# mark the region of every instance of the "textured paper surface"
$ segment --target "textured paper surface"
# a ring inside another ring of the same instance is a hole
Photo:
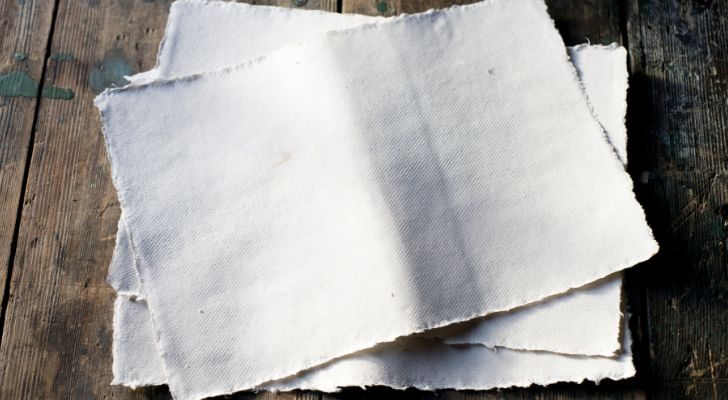
[[[569,49],[569,54],[573,62],[579,66],[578,70],[579,76],[590,99],[596,116],[606,130],[608,139],[615,149],[620,159],[626,166],[627,162],[627,140],[626,127],[624,121],[627,109],[627,92],[628,72],[626,68],[627,53],[625,48],[614,45],[610,46],[597,46],[581,45]]]
[[[115,302],[113,327],[114,329],[112,350],[113,354],[112,368],[114,377],[112,384],[122,385],[134,388],[142,386],[150,386],[166,384],[167,380],[163,363],[156,345],[156,339],[153,329],[152,320],[145,302],[140,299],[134,300],[128,295],[119,294]]]
[[[544,385],[560,382],[599,381],[603,379],[619,380],[633,376],[635,371],[632,361],[630,334],[625,320],[622,346],[625,351],[614,357],[583,357],[544,352],[522,351],[502,348],[493,349],[478,345],[453,346],[423,338],[407,338],[350,356],[303,373],[299,376],[261,386],[257,389],[285,391],[299,389],[321,390],[331,392],[347,386],[389,386],[395,388],[414,387],[427,390],[450,388],[480,390],[516,386],[525,387],[533,384]],[[143,329],[151,327],[150,314],[144,311],[146,305],[143,300],[133,300],[121,294],[117,300],[117,314],[124,323],[115,325],[114,350],[116,355],[121,353],[123,361],[114,360],[115,382],[133,387],[157,384],[166,380],[152,333]],[[141,358],[130,358],[129,354],[135,354]]]
[[[503,346],[516,349],[526,349],[545,350],[559,353],[608,356],[619,343],[618,328],[610,331],[608,327],[619,327],[620,317],[621,277],[613,277],[534,306],[524,308],[525,312],[511,311],[504,316],[498,315],[458,328],[443,331],[445,342],[453,344],[480,343],[492,346]],[[626,97],[628,81],[626,49],[614,44],[609,46],[591,45],[581,45],[568,48],[569,55],[576,68],[588,99],[598,120],[606,130],[606,135],[619,157],[626,162],[626,142],[627,138],[624,120],[626,113]]]
[[[115,246],[108,272],[107,281],[119,294],[140,298],[144,297],[140,282],[134,262],[134,256],[122,211],[117,227],[117,234]]]
[[[546,385],[559,382],[580,382],[586,380],[598,382],[604,379],[618,380],[634,376],[635,370],[632,362],[631,339],[628,332],[624,337],[622,346],[627,350],[614,358],[573,356],[544,352],[524,351],[508,349],[492,349],[482,346],[454,346],[423,338],[414,338],[381,345],[359,355],[338,360],[288,381],[273,383],[260,388],[264,390],[284,390],[303,389],[333,392],[339,387],[371,385],[373,381],[380,385],[401,389],[412,387],[425,390],[456,388],[466,390],[483,390],[508,387],[527,387],[533,385]]]
[[[650,256],[656,248],[632,195],[630,181],[610,152],[588,110],[564,55],[563,46],[540,4],[526,1],[490,3],[395,21],[294,47],[235,70],[172,83],[107,94],[99,98],[114,174],[139,262],[140,278],[150,305],[173,392],[181,397],[222,393],[282,374],[401,335],[529,302],[591,281]],[[527,93],[562,93],[558,101],[532,96],[515,105],[485,108],[486,103],[512,92],[517,81]],[[525,32],[496,40],[496,33],[516,29],[519,23],[543,33],[543,42],[528,47]],[[210,287],[196,265],[213,265],[227,277],[222,286]],[[294,150],[301,149],[276,175],[269,172],[282,155],[260,154],[260,149]],[[312,233],[331,251],[327,260],[316,260],[309,241]],[[277,321],[298,327],[296,337],[307,337],[307,343],[293,345]],[[275,120],[262,106],[267,98],[282,106],[286,118]],[[278,230],[281,215],[303,215],[294,230]],[[475,64],[493,69],[491,81],[472,80]],[[194,314],[178,293],[208,300]],[[500,246],[520,240],[528,249],[507,256]],[[453,99],[433,95],[449,88],[468,88]],[[196,238],[211,231],[216,240],[201,250]],[[237,332],[230,320],[245,314],[248,329]],[[317,309],[314,302],[337,295],[343,301]],[[258,303],[272,287],[281,290],[274,302]],[[207,108],[218,110],[213,122],[193,112]],[[438,237],[434,247],[418,247],[416,238]],[[198,126],[213,127],[213,140],[196,135]],[[240,99],[219,94],[236,90],[253,96]],[[272,239],[264,247],[248,248],[262,236]],[[335,287],[355,290],[321,294],[321,287]],[[433,67],[419,76],[415,67],[429,61]],[[286,274],[275,270],[285,263],[279,257],[291,257]],[[304,82],[289,73],[297,69],[310,78]],[[335,204],[315,195],[337,193]],[[341,68],[373,61],[365,70]],[[457,273],[436,269],[446,261]],[[325,190],[310,193],[305,190],[314,183]],[[338,105],[333,113],[321,112],[329,103]],[[229,215],[247,216],[245,226]],[[482,111],[498,111],[484,122]],[[597,185],[586,176],[593,173],[601,177]],[[239,256],[236,265],[225,265],[232,255]],[[310,312],[305,316],[295,313],[297,305]],[[370,39],[390,46],[374,49]],[[559,154],[569,145],[582,150]],[[274,77],[286,93],[269,84]],[[539,147],[539,155],[528,154],[527,148]],[[277,243],[293,244],[283,253]],[[178,334],[189,329],[206,335]],[[230,133],[247,124],[244,134]],[[217,166],[199,162],[215,158]],[[543,238],[561,237],[557,244]],[[522,62],[533,55],[537,63]],[[388,260],[386,270],[377,261]],[[232,305],[220,299],[236,298]]]
[[[381,21],[381,18],[271,7],[254,7],[241,3],[194,1],[187,1],[173,3],[156,70],[141,75],[146,77],[171,78],[179,75],[215,70],[231,64],[236,64],[248,58],[277,50],[286,42],[322,33],[333,27],[342,28],[367,22]],[[482,320],[483,326],[468,330],[460,339],[493,347],[498,346],[519,349],[540,350],[588,355],[610,355],[619,349],[619,283],[613,283],[586,293],[579,292],[559,297],[541,306],[532,306],[522,310],[501,314]],[[624,114],[611,112],[608,107],[624,111],[624,95],[626,88],[626,52],[622,49],[603,55],[597,54],[598,62],[590,62],[590,71],[583,76],[587,93],[598,90],[601,81],[611,89],[600,92],[599,96],[608,96],[621,103],[614,105],[601,97],[594,110],[601,109],[610,127],[622,125]],[[131,265],[125,261],[132,259],[124,224],[120,223],[116,254],[110,273],[110,283],[122,293],[140,296],[139,283]],[[590,59],[581,53],[598,53],[603,51],[587,46],[568,49],[578,71]],[[624,145],[626,133],[623,128],[607,132],[611,142]],[[230,37],[254,37],[255,40],[226,40]],[[590,335],[581,335],[584,326],[589,326]],[[135,82],[142,82],[138,75],[130,78]],[[626,154],[626,147],[618,151]]]
[[[619,338],[621,286],[621,277],[617,275],[602,279],[586,287],[577,289],[549,300],[509,312],[505,312],[425,333],[426,336],[440,338],[451,344],[480,344],[490,347],[505,347],[513,349],[546,351],[567,354],[610,356],[620,350]],[[133,254],[121,219],[117,244],[110,268],[109,282],[121,294],[134,298],[144,299],[133,262]],[[134,310],[147,312],[145,307]]]
[[[457,328],[459,334],[446,337],[446,342],[463,344],[480,343],[490,337],[509,337],[512,343],[524,345],[540,342],[541,338],[556,338],[560,349],[572,348],[577,352],[589,348],[596,339],[609,342],[598,332],[607,332],[604,328],[619,312],[621,278],[612,278],[590,289],[581,289],[535,306],[528,307],[532,310],[529,314],[518,311],[485,318],[481,322]],[[454,364],[452,373],[457,379],[446,381],[435,373],[442,367],[436,365],[418,378],[421,386],[434,389],[454,387],[462,389],[487,386],[504,387],[533,380],[545,384],[563,380],[578,381],[584,379],[597,381],[609,377],[613,379],[627,378],[634,374],[628,344],[618,358],[593,361],[584,357],[577,357],[577,361],[540,352],[526,355],[506,349],[498,349],[509,356],[489,354],[482,349],[460,346],[458,352],[467,351],[487,356],[490,369],[499,366],[498,357],[508,359],[508,369],[528,364],[513,381],[505,379],[496,382],[487,380],[493,375],[484,373],[469,380],[469,386],[458,386],[465,384],[460,375],[461,364]],[[114,343],[114,383],[132,387],[155,385],[166,381],[156,344],[150,316],[144,302],[134,301],[121,295],[117,301]],[[623,96],[615,91],[597,90],[602,85],[618,85],[626,93],[626,74],[623,80],[611,80],[612,71],[626,68],[626,53],[623,48],[612,46],[598,48],[602,64],[584,62],[594,51],[588,45],[568,49],[581,78],[591,80],[584,83],[586,93],[599,115],[611,115],[618,121],[624,117],[608,111],[604,107],[621,108]],[[120,222],[117,249],[110,270],[110,283],[121,292],[127,287],[136,298],[141,297],[139,283],[132,265],[133,261],[124,225]],[[311,376],[319,374],[313,371],[304,375],[300,383],[294,378],[279,384],[278,389],[291,389],[313,384]],[[388,370],[387,375],[401,386],[411,386],[399,372],[410,370],[407,365],[399,365],[400,370]],[[384,385],[386,379],[373,376],[370,381],[357,384],[368,385]],[[557,367],[560,374],[552,376],[554,365],[540,360],[562,361]],[[319,385],[331,390],[338,382],[319,382],[324,378],[317,378]],[[565,300],[575,296],[586,296],[586,300]],[[437,344],[435,352],[442,352],[443,348]],[[629,335],[629,328],[624,324],[625,335]],[[610,96],[598,101],[596,96]],[[592,68],[592,72],[584,73],[586,68]],[[369,361],[373,355],[364,355]],[[464,370],[469,374],[470,368],[466,366]],[[499,340],[493,339],[494,347]]]

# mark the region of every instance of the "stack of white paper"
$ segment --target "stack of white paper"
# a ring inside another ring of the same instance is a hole
[[[96,99],[123,213],[108,281],[118,292],[114,323],[114,383],[133,387],[167,383],[176,399],[197,399],[244,390],[338,389],[345,386],[385,385],[395,387],[482,389],[633,376],[629,332],[621,311],[621,270],[649,258],[658,250],[623,166],[626,157],[626,53],[622,47],[580,46],[566,50],[541,0],[497,0],[389,19],[208,1],[190,0],[174,2],[155,70],[131,77],[131,86],[105,92]]]

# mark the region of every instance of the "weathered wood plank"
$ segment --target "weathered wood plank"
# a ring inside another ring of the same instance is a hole
[[[230,396],[221,396],[217,399],[247,400],[321,400],[321,394],[317,392],[305,391],[294,391],[287,393],[277,393],[263,392],[254,394],[252,393],[240,393]]]
[[[259,5],[267,5],[285,7],[328,11],[335,12],[337,11],[337,0],[247,0],[249,1],[243,0],[241,2]]]
[[[569,0],[546,0],[549,12],[566,45],[575,45],[584,43],[588,41],[594,44],[606,44],[615,43],[622,44],[622,33],[620,27],[620,2],[612,0],[608,1],[598,0],[579,1]]]
[[[565,41],[569,45],[584,43],[588,40],[594,43],[608,44],[613,42],[621,43],[620,19],[620,7],[618,1],[600,1],[546,0],[549,11]],[[446,8],[453,5],[474,3],[479,0],[343,0],[343,12],[371,15],[393,16],[403,13],[414,13],[432,9]]]
[[[564,39],[567,44],[585,43],[588,39],[595,43],[621,43],[621,38],[619,12],[619,1],[595,1],[547,0],[549,11]],[[421,12],[426,10],[443,8],[458,4],[467,4],[476,2],[476,0],[343,0],[343,12],[373,15],[391,16],[403,13],[412,13]]]
[[[0,355],[0,399],[28,398],[49,399],[90,398],[143,398],[147,393],[137,393],[111,386],[111,325],[114,291],[104,283],[115,235],[115,223],[119,214],[118,202],[112,185],[97,114],[92,103],[95,94],[106,86],[124,83],[123,75],[153,66],[168,7],[164,2],[124,1],[87,1],[63,0],[59,2],[43,87],[69,88],[75,94],[71,100],[41,98],[17,245]]]
[[[574,399],[607,400],[641,400],[646,398],[643,392],[635,390],[625,390],[621,385],[611,384],[600,386],[588,383],[583,385],[563,384],[550,386],[547,391],[540,387],[522,389],[511,389],[484,392],[476,391],[462,391],[446,390],[433,393],[409,389],[404,391],[398,391],[386,388],[362,389],[345,389],[342,393],[322,395],[322,400],[343,400],[392,399],[423,400],[501,400],[505,399],[514,400],[551,400]]]
[[[407,13],[408,14],[425,11],[429,9],[436,9],[445,8],[453,5],[474,3],[479,0],[343,0],[342,5],[342,11],[345,13],[353,13],[369,15],[392,16]]]
[[[11,262],[12,250],[22,189],[23,176],[25,171],[36,109],[38,92],[37,83],[41,78],[52,21],[54,1],[6,1],[0,2],[0,299],[4,298],[8,268]]]
[[[728,398],[728,260],[726,253],[728,238],[728,4],[724,1],[683,1],[629,0],[626,12],[631,74],[628,120],[631,164],[630,171],[638,181],[637,190],[662,249],[659,255],[640,269],[636,275],[645,287],[645,314],[649,348],[649,374],[646,378],[654,398]]]

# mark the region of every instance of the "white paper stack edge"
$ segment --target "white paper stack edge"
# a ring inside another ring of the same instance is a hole
[[[583,45],[568,49],[572,64],[541,0],[494,1],[390,19],[209,1],[174,2],[155,70],[131,77],[131,86],[106,92],[97,99],[123,212],[108,281],[118,292],[114,323],[114,383],[133,387],[167,383],[176,399],[195,399],[242,390],[338,389],[347,386],[483,389],[584,380],[621,379],[633,376],[629,332],[621,311],[621,270],[652,256],[658,250],[621,162],[626,162],[626,51],[621,47]]]

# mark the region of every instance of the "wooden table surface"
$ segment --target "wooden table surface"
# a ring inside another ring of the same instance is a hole
[[[0,358],[0,399],[165,399],[170,397],[165,387],[133,390],[111,385],[112,306],[115,293],[105,282],[120,212],[92,98],[106,87],[125,83],[123,76],[153,68],[170,2],[149,0],[0,0],[0,296],[2,300]],[[549,10],[567,44],[618,42],[629,49],[630,84],[628,113],[630,173],[662,249],[658,256],[628,272],[626,282],[639,376],[626,381],[485,392],[398,392],[382,388],[348,390],[336,395],[303,392],[289,394],[240,394],[239,398],[332,399],[336,398],[551,399],[599,398],[603,399],[664,398],[728,399],[728,63],[728,0],[549,0]],[[377,15],[393,15],[447,6],[456,2],[445,0],[266,0],[252,3]]]

